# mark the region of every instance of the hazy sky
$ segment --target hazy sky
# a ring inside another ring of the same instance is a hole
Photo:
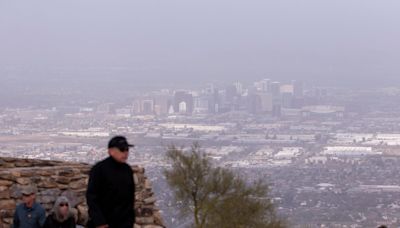
[[[204,82],[210,80],[230,81],[258,79],[268,77],[280,80],[301,79],[324,84],[355,84],[358,80],[364,85],[400,85],[400,0],[294,0],[290,1],[280,0],[271,1],[267,0],[145,0],[141,1],[57,0],[26,1],[0,0],[0,68],[14,66],[32,69],[64,69],[70,76],[94,78],[97,73],[85,73],[87,69],[100,68],[118,72],[124,77],[140,81]],[[55,77],[53,71],[34,70],[20,74],[26,77]]]

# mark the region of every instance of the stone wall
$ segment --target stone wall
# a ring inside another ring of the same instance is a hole
[[[14,211],[17,204],[20,203],[21,193],[20,191],[21,187],[31,184],[37,187],[38,191],[37,196],[37,202],[41,203],[48,213],[52,207],[57,197],[62,195],[67,196],[70,200],[79,225],[85,225],[88,218],[85,194],[90,166],[86,164],[71,163],[65,162],[7,158],[0,157],[0,227],[8,228],[11,224]],[[135,228],[160,228],[164,227],[162,219],[159,211],[155,206],[156,199],[152,191],[151,185],[149,181],[145,176],[144,168],[133,166],[134,176],[134,181],[136,185],[135,200],[135,205],[136,221]]]

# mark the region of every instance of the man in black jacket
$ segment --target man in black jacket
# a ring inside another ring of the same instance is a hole
[[[110,156],[104,160],[94,165],[90,172],[88,187],[86,194],[90,220],[88,226],[95,228],[132,228],[135,220],[134,209],[134,196],[135,188],[133,178],[133,172],[131,168],[127,163],[129,152],[129,148],[135,146],[129,144],[124,136],[116,136],[109,141],[108,148],[108,152]]]

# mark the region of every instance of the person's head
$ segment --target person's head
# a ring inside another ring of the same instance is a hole
[[[53,210],[54,215],[56,220],[57,220],[60,222],[62,222],[66,220],[72,215],[71,206],[69,201],[67,197],[63,196],[59,197],[58,197],[54,205]]]
[[[129,156],[129,148],[134,147],[134,145],[129,144],[126,138],[122,136],[115,136],[109,141],[108,148],[109,155],[116,161],[122,163],[126,163]]]
[[[26,186],[21,190],[22,196],[22,200],[26,207],[31,208],[32,208],[34,203],[35,203],[36,195],[36,188],[32,186]]]

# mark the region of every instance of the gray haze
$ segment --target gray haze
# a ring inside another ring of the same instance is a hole
[[[192,1],[188,0],[102,1],[97,0],[41,1],[12,1],[0,0],[0,58],[1,78],[19,77],[39,81],[65,77],[82,79],[91,81],[100,77],[112,78],[145,84],[156,82],[165,83],[201,83],[209,81],[230,81],[241,80],[248,81],[268,77],[279,80],[301,79],[323,85],[359,85],[363,86],[400,84],[400,0],[330,0],[279,1],[259,0],[244,1],[228,0],[210,0]]]

